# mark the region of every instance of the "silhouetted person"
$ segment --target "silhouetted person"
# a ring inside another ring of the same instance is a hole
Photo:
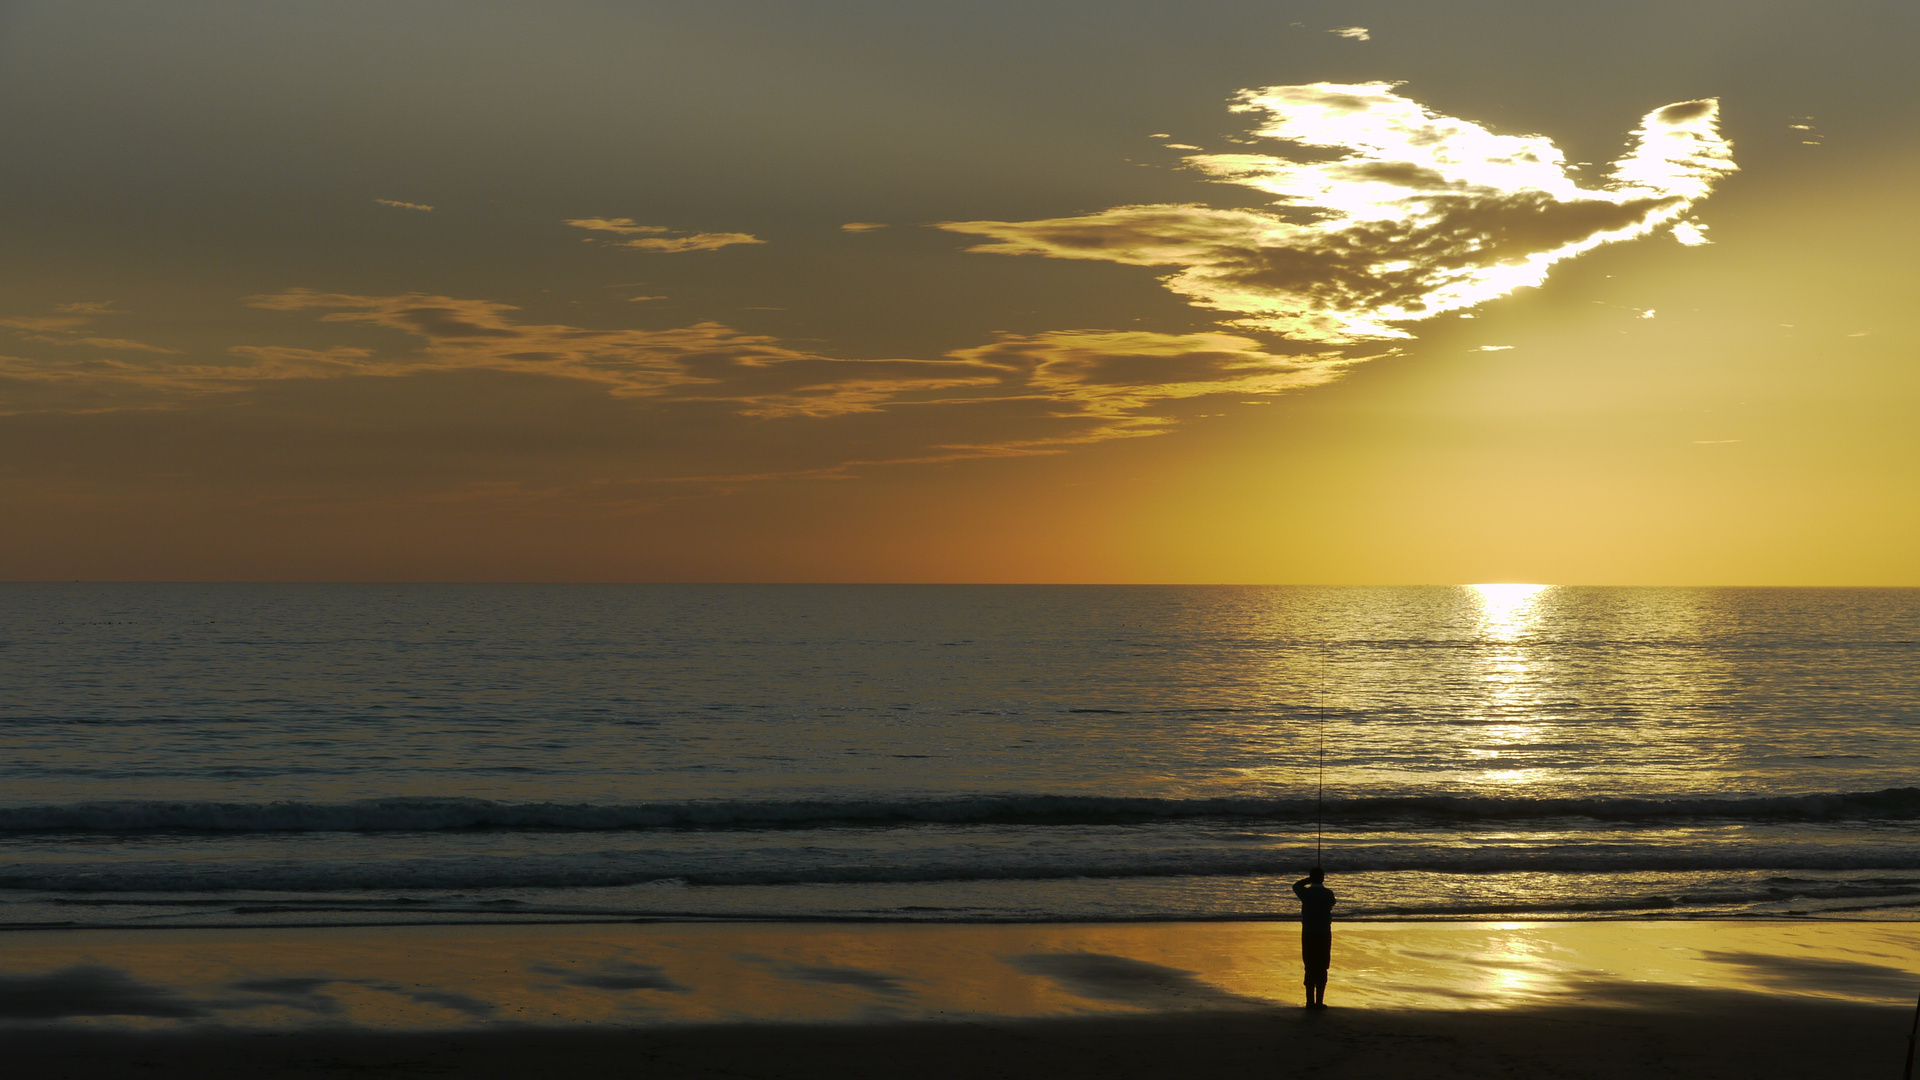
[[[1324,871],[1316,866],[1307,877],[1296,882],[1291,887],[1302,905],[1301,926],[1301,944],[1307,1008],[1325,1008],[1324,997],[1330,963],[1332,910],[1337,901],[1335,895],[1324,886]]]

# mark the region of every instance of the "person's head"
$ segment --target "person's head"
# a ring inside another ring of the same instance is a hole
[[[1311,882],[1318,884],[1322,883],[1324,879],[1324,871],[1318,867],[1310,869],[1308,876]]]

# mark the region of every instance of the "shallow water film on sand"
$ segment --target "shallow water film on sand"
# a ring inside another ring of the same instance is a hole
[[[1317,830],[1347,918],[1846,916],[1911,919],[1919,902],[1920,591],[1787,589],[682,586],[10,585],[1,588],[0,922],[12,927],[314,924],[704,918],[970,921],[1292,917],[1290,881],[1314,861]]]

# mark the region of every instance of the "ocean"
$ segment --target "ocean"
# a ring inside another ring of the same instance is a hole
[[[529,585],[4,584],[0,599],[0,927],[135,927],[696,920],[1063,921],[1292,918],[1290,883],[1320,858],[1346,919],[1718,918],[1764,916],[1914,919],[1920,910],[1920,589],[1852,589]]]

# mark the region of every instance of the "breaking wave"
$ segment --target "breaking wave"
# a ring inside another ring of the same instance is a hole
[[[1210,849],[1160,853],[1086,852],[1068,856],[984,858],[924,857],[877,864],[850,864],[829,859],[775,865],[714,862],[637,852],[371,860],[266,860],[243,863],[205,863],[188,860],[54,866],[0,866],[0,889],[73,894],[275,892],[314,894],[378,890],[517,890],[602,889],[671,883],[699,887],[906,884],[1221,877],[1285,877],[1298,874],[1302,859],[1299,851],[1230,852]],[[1396,852],[1341,853],[1340,873],[1409,872],[1465,874],[1786,871],[1920,871],[1920,850],[1732,849],[1643,850],[1624,845],[1599,845],[1550,853],[1421,848]],[[1918,881],[1903,881],[1897,892],[1920,892]]]
[[[1034,794],[911,799],[787,800],[724,800],[615,804],[516,803],[477,799],[409,797],[328,803],[288,802],[112,801],[0,807],[0,834],[76,832],[119,834],[155,833],[418,832],[495,829],[587,831],[995,824],[1020,825],[1122,825],[1167,821],[1311,822],[1317,813],[1314,800],[1252,797],[1178,799]],[[1686,798],[1528,798],[1446,795],[1328,799],[1325,820],[1341,824],[1405,821],[1456,824],[1578,818],[1620,823],[1653,823],[1719,819],[1781,821],[1920,820],[1920,787],[1902,787],[1870,792]]]

